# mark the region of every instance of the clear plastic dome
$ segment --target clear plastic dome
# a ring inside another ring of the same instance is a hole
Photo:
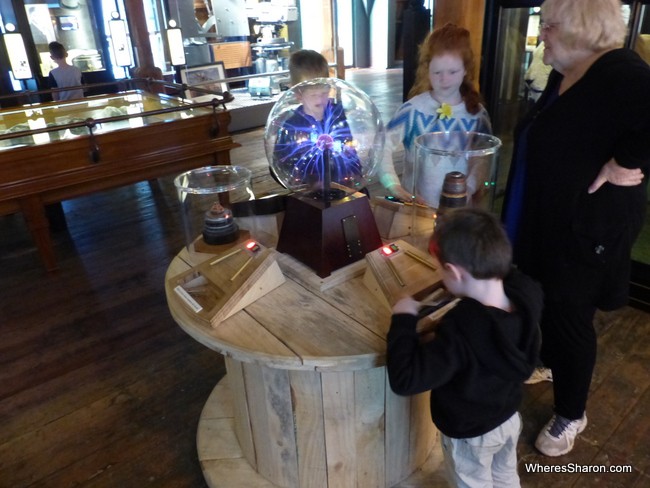
[[[284,186],[293,191],[328,199],[342,198],[350,191],[357,191],[368,185],[374,177],[382,156],[385,134],[384,128],[378,109],[366,94],[345,81],[333,78],[317,78],[300,83],[284,93],[276,103],[268,117],[265,132],[265,147],[268,160],[275,175]]]

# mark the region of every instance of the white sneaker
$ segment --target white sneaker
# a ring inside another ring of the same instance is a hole
[[[552,382],[553,380],[552,372],[550,368],[542,367],[536,367],[531,375],[528,379],[523,382],[526,384],[536,384],[541,382],[546,381]]]
[[[547,456],[554,457],[564,455],[572,450],[577,436],[579,433],[583,432],[587,425],[587,417],[585,413],[581,419],[571,421],[561,416],[555,414],[538,435],[534,446],[543,454]]]

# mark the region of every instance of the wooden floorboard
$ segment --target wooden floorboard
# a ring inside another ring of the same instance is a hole
[[[0,218],[0,454],[0,488],[52,487],[125,488],[138,487],[202,488],[206,486],[196,452],[196,430],[202,407],[225,370],[222,357],[191,339],[173,321],[166,306],[163,283],[167,265],[185,242],[172,176],[64,202],[68,230],[54,233],[55,251],[62,269],[56,274],[46,275],[20,214]],[[589,424],[573,453],[558,459],[543,458],[533,447],[535,436],[552,412],[551,384],[527,385],[522,410],[524,426],[519,446],[520,470],[523,487],[650,487],[650,314],[627,307],[619,311],[598,315],[599,355],[588,410]],[[253,189],[259,196],[281,190],[269,176],[261,128],[234,135],[242,147],[232,151],[232,161],[253,171]],[[371,94],[386,121],[401,102],[401,75],[399,71],[350,70],[347,79]],[[633,471],[625,474],[561,473],[526,473],[525,463],[556,466],[632,465]]]

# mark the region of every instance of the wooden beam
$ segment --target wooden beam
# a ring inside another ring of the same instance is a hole
[[[485,9],[485,0],[440,0],[435,2],[434,13],[434,28],[438,28],[450,22],[466,28],[470,31],[472,49],[474,53],[476,65],[473,75],[473,80],[478,84],[478,75],[480,71],[480,65],[482,50],[481,48],[482,44]]]
[[[154,68],[154,59],[150,43],[146,17],[143,4],[143,0],[126,0],[124,1],[129,27],[129,31],[136,53],[136,63],[138,68]]]

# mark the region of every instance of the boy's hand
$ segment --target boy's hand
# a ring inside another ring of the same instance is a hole
[[[417,315],[420,307],[420,302],[416,301],[411,297],[404,297],[395,303],[392,310],[393,314],[406,314]]]

